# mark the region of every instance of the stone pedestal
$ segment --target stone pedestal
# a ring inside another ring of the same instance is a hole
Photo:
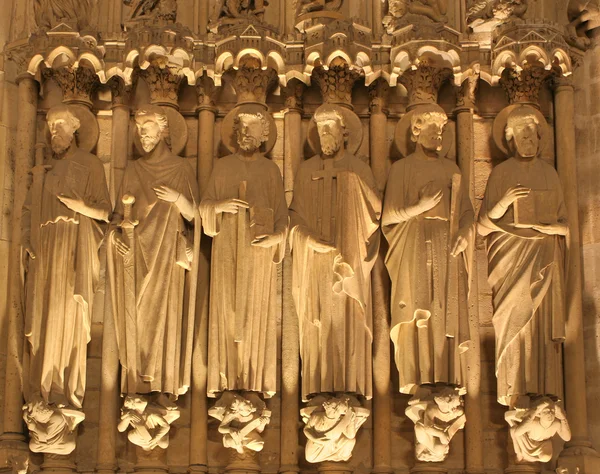
[[[76,472],[75,455],[76,454],[72,453],[68,455],[44,454],[43,464],[41,466],[41,471],[45,473],[60,474],[68,474]]]
[[[410,471],[411,474],[447,474],[448,470],[444,467],[440,465],[433,463],[420,463],[418,462]]]
[[[319,464],[317,469],[319,474],[349,474],[353,473],[353,467],[347,462],[324,462]]]
[[[541,464],[527,463],[529,464],[522,464],[509,466],[509,467],[505,469],[505,474],[530,474],[541,473]]]
[[[258,474],[261,470],[258,460],[258,453],[251,451],[246,451],[242,454],[241,454],[234,450],[230,450],[230,461],[228,465],[225,469],[225,472],[229,474]]]
[[[134,471],[138,473],[149,474],[165,474],[169,471],[167,463],[167,451],[158,447],[151,451],[145,451],[141,448],[136,446],[136,456],[137,460]]]

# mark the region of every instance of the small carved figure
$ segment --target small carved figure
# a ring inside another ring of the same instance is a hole
[[[309,13],[321,11],[338,11],[342,4],[343,0],[301,0],[298,4],[297,16],[300,16]]]
[[[421,388],[409,402],[406,412],[407,416],[415,423],[415,431],[416,445],[415,449],[416,457],[419,461],[432,462],[440,462],[444,461],[449,452],[450,442],[456,432],[464,427],[466,420],[462,399],[457,388],[444,387],[440,392],[433,392],[428,388]]]
[[[360,427],[364,424],[370,413],[368,409],[362,407],[356,398],[348,395],[330,396],[319,395],[311,400],[307,407],[301,409],[301,416],[306,425],[303,431],[307,438],[307,442],[305,452],[306,460],[311,463],[317,463],[326,461],[337,462],[345,462],[351,458],[353,449],[356,443],[356,436]]]
[[[571,437],[571,431],[565,414],[561,407],[547,397],[541,397],[534,401],[530,408],[517,408],[506,412],[505,418],[509,425],[517,460],[521,462],[547,462],[551,460],[553,455],[552,438],[557,434],[565,441],[569,441]]]
[[[294,197],[290,207],[293,262],[292,293],[299,320],[301,358],[302,362],[302,400],[308,400],[311,395],[326,392],[350,392],[370,398],[372,394],[372,317],[371,272],[379,249],[379,222],[381,202],[377,186],[370,167],[346,149],[350,133],[359,134],[361,129],[348,129],[351,111],[345,112],[340,106],[322,105],[315,113],[314,118],[320,140],[320,153],[300,164],[294,185]]]
[[[264,15],[266,6],[268,6],[268,1],[264,0],[220,0],[216,10],[216,20],[223,18],[237,19],[242,18],[250,18],[255,17],[261,20]]]
[[[561,399],[563,390],[562,343],[565,337],[565,287],[564,264],[565,238],[568,234],[567,216],[560,180],[554,167],[538,158],[545,119],[535,108],[516,105],[499,114],[497,129],[503,131],[512,156],[494,168],[489,178],[479,217],[478,231],[485,239],[488,258],[488,280],[492,289],[494,314],[492,319],[496,340],[496,369],[498,402],[512,408],[519,396],[531,394],[548,395]]]
[[[172,22],[176,21],[177,9],[177,0],[123,0],[123,3],[131,8],[129,17],[129,21],[138,21],[160,19]]]
[[[30,433],[29,447],[33,452],[66,455],[72,453],[76,447],[77,427],[85,418],[84,412],[53,404],[49,404],[40,398],[36,398],[23,406],[24,413],[23,417]]]
[[[66,24],[72,28],[82,30],[90,26],[90,21],[93,17],[93,13],[97,4],[97,0],[34,0],[34,15],[37,26],[42,29],[50,29],[55,27],[62,23]]]
[[[483,30],[490,31],[495,27],[516,18],[523,18],[528,8],[528,0],[475,0],[471,5],[467,13],[467,23],[472,30],[477,31]]]
[[[447,22],[447,0],[388,0],[388,14],[383,18],[383,23],[388,30],[393,29],[395,23],[404,17],[408,14],[412,14],[424,16],[435,22],[439,22],[443,23]]]
[[[218,430],[223,436],[223,445],[227,448],[231,448],[241,455],[249,451],[258,452],[263,449],[264,441],[260,435],[270,421],[271,413],[266,407],[265,403],[255,394],[249,394],[243,395],[232,392],[225,392],[213,407],[209,411],[209,415],[221,421]]]
[[[43,148],[38,149],[33,182],[23,207],[21,225],[21,241],[27,265],[25,296],[25,332],[29,354],[24,377],[24,393],[26,403],[40,399],[49,407],[70,407],[81,410],[85,392],[86,374],[86,348],[90,339],[92,306],[99,275],[100,262],[98,252],[104,233],[97,221],[107,222],[111,207],[103,167],[99,158],[77,147],[76,131],[85,132],[74,108],[62,105],[49,109],[47,119],[51,137],[52,159],[44,163]],[[44,448],[46,452],[65,451],[58,441],[69,438],[62,434]],[[31,419],[48,414],[43,404],[35,403],[37,413]],[[82,412],[79,416],[69,415],[68,425],[77,426],[69,420],[84,416]],[[51,415],[54,425],[58,416]]]
[[[208,396],[215,396],[220,392],[228,390],[258,391],[269,397],[276,392],[277,364],[277,337],[276,296],[277,265],[284,258],[288,223],[288,214],[280,168],[259,150],[274,132],[266,112],[239,112],[235,115],[232,133],[237,136],[237,152],[217,160],[199,208],[205,234],[213,237],[210,297],[208,386]]]
[[[118,430],[123,433],[130,425],[133,429],[128,432],[128,440],[136,445],[141,447],[144,451],[150,451],[157,447],[165,449],[169,446],[169,437],[170,425],[180,417],[180,412],[175,404],[169,401],[167,397],[162,395],[154,402],[150,402],[147,397],[140,395],[130,395],[125,398],[123,406],[121,410],[121,419],[118,425]]]

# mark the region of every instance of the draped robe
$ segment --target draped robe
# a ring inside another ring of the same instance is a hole
[[[29,360],[28,373],[24,379],[29,381],[29,387],[25,389],[26,399],[38,392],[47,403],[65,404],[81,409],[85,391],[87,344],[90,340],[92,304],[99,277],[100,265],[98,252],[103,236],[103,231],[95,220],[73,211],[66,206],[57,198],[58,193],[75,198],[78,194],[89,207],[106,210],[106,217],[110,212],[110,201],[103,167],[98,157],[77,148],[73,154],[60,160],[53,159],[50,164],[52,168],[45,173],[43,189],[40,202],[32,202],[32,189],[28,194],[22,213],[22,240],[29,243],[31,232],[39,232],[39,248],[33,248],[37,258],[30,261],[31,272],[27,275],[25,335],[29,343]],[[40,212],[40,229],[31,229],[32,212]]]
[[[514,204],[510,206],[504,216],[494,221],[488,214],[503,196],[508,189],[519,184],[535,191],[544,191],[544,214],[553,216],[554,222],[567,223],[566,210],[561,186],[556,169],[536,157],[530,163],[511,158],[497,166],[491,173],[480,213],[478,230],[481,235],[485,236],[488,260],[488,280],[492,289],[494,310],[493,323],[496,339],[496,372],[499,403],[510,406],[519,395],[536,394],[562,398],[562,343],[565,337],[565,309],[564,256],[565,238],[557,235],[547,235],[531,229],[514,227]]]
[[[189,301],[196,278],[195,264],[198,254],[190,260],[187,255],[193,247],[196,255],[199,242],[194,241],[190,224],[185,222],[176,204],[158,199],[153,188],[162,185],[169,187],[185,196],[195,208],[199,199],[195,174],[189,163],[183,158],[167,153],[150,159],[141,158],[129,163],[126,169],[117,202],[114,221],[117,225],[121,222],[123,214],[122,196],[126,194],[133,195],[136,199],[132,209],[132,219],[140,221],[134,229],[135,257],[136,338],[127,332],[123,293],[125,286],[121,257],[113,245],[109,245],[109,268],[111,284],[112,309],[115,320],[120,359],[122,367],[121,394],[161,392],[177,396],[186,392],[190,385],[191,359],[195,303]],[[127,350],[136,350],[137,366],[136,387],[128,386]],[[200,237],[196,231],[196,241]]]
[[[200,206],[204,233],[213,237],[211,271],[209,334],[208,395],[214,397],[217,393],[227,390],[259,391],[269,398],[276,392],[277,367],[277,316],[276,299],[277,265],[284,257],[288,223],[288,215],[280,169],[276,164],[263,156],[247,161],[234,154],[217,160]],[[268,249],[251,245],[254,223],[250,219],[256,209],[273,215],[269,232],[281,235],[281,242]],[[250,209],[240,209],[244,214],[244,242],[238,243],[238,214],[216,213],[217,201],[239,197],[240,182],[246,181],[246,195],[243,199],[249,203]],[[239,275],[241,288],[236,288],[236,279]],[[238,244],[243,251],[243,255],[238,255]],[[236,333],[242,337],[236,341]],[[241,308],[235,307],[239,301]],[[240,326],[236,328],[236,319]]]
[[[379,219],[381,212],[381,202],[373,175],[368,165],[348,152],[333,162],[334,169],[346,170],[333,181],[335,204],[323,202],[324,179],[313,180],[313,172],[324,170],[324,160],[316,156],[302,163],[299,168],[295,183],[293,201],[290,208],[293,262],[292,293],[299,321],[302,368],[302,399],[307,400],[310,395],[325,392],[351,392],[370,398],[372,394],[372,307],[370,274],[376,259],[379,246]],[[318,253],[308,246],[308,236],[312,234],[318,237],[321,231],[320,218],[326,205],[331,206],[331,215],[335,222],[334,252]]]
[[[467,350],[469,337],[467,300],[468,286],[466,266],[468,251],[472,251],[472,241],[469,249],[458,258],[458,315],[446,310],[448,301],[447,286],[449,253],[454,243],[449,241],[451,188],[453,174],[461,173],[456,164],[445,158],[428,159],[413,154],[393,164],[388,179],[382,221],[382,230],[389,243],[386,263],[392,282],[391,306],[392,320],[390,335],[395,347],[395,361],[399,372],[400,392],[411,394],[422,384],[444,383],[464,387],[464,368],[461,355]],[[420,190],[430,181],[443,192],[442,200],[434,209],[413,218],[405,213],[404,208],[417,204]],[[473,226],[474,215],[468,193],[463,184],[460,194],[459,229]],[[459,328],[453,334],[449,327]]]

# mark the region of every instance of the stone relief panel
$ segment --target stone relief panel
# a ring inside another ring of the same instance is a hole
[[[528,0],[475,0],[471,2],[467,12],[467,22],[472,31],[476,32],[491,32],[495,27],[503,24],[515,19],[523,18],[528,8]]]
[[[51,29],[63,24],[75,30],[83,30],[88,29],[92,26],[94,19],[94,13],[97,12],[97,6],[98,0],[33,0],[35,22],[40,29],[45,30]]]
[[[95,119],[89,111],[71,106],[61,105],[49,109],[47,116],[51,147],[51,158],[44,160],[43,144],[39,147],[36,156],[36,165],[32,171],[34,178],[22,211],[21,243],[27,268],[25,286],[25,333],[28,343],[28,364],[25,368],[25,398],[24,417],[31,434],[30,445],[31,451],[61,454],[71,453],[75,447],[76,427],[84,418],[82,407],[86,386],[86,348],[90,338],[93,297],[98,283],[100,262],[98,253],[104,232],[100,222],[109,222],[110,202],[102,164],[98,158],[78,146],[77,132],[93,134]]]

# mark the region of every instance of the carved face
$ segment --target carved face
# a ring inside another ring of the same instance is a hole
[[[538,126],[532,118],[528,118],[512,126],[513,134],[513,141],[515,150],[520,157],[529,158],[536,156],[538,152],[539,146]]]
[[[419,133],[417,137],[417,143],[422,145],[425,150],[436,151],[442,150],[444,122],[437,120],[432,120],[422,124],[419,129]]]
[[[337,119],[327,119],[325,120],[317,121],[317,127],[320,139],[322,151],[324,155],[329,156],[333,155],[340,150],[344,141],[344,129]]]
[[[546,406],[539,412],[540,424],[545,428],[550,427],[555,420],[555,412],[554,407],[550,406]]]
[[[162,131],[158,122],[153,115],[143,115],[136,118],[136,123],[137,129],[143,149],[147,153],[153,151],[160,141],[162,137]]]
[[[242,150],[251,152],[258,149],[262,143],[263,129],[263,125],[260,117],[248,114],[241,114],[239,117],[239,123],[237,127],[237,138],[238,144]]]
[[[35,420],[39,423],[44,424],[49,422],[54,412],[54,411],[43,402],[39,401],[34,404],[32,408],[31,418]]]
[[[346,413],[348,404],[337,399],[331,399],[323,402],[323,407],[327,418],[333,419],[337,419]]]
[[[239,400],[237,404],[236,405],[235,403],[233,408],[235,412],[239,414],[242,417],[247,417],[251,415],[255,410],[255,409],[252,403],[248,400]]]
[[[72,121],[68,120],[68,118],[55,115],[48,119],[48,125],[51,136],[51,146],[54,153],[60,154],[66,151],[70,146],[73,141],[76,129]]]

